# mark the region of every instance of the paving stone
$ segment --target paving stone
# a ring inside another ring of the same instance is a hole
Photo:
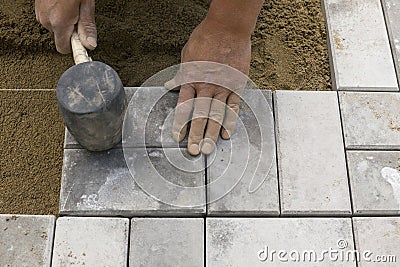
[[[353,239],[350,218],[280,218],[208,218],[206,224],[206,265],[215,267],[222,266],[324,266],[356,266],[354,261],[343,261],[335,258],[331,260],[327,251],[336,250],[338,258],[342,254],[354,249]]]
[[[335,92],[276,91],[274,100],[275,100],[278,158],[278,166],[280,187],[281,209],[281,214],[318,214],[322,215],[351,214],[351,209],[344,149],[341,127],[337,96]]]
[[[52,267],[61,266],[127,266],[128,260],[128,247],[129,225],[129,219],[117,218],[82,218],[62,217],[57,220],[52,263]]]
[[[186,218],[133,218],[131,225],[130,262],[130,266],[157,266],[172,267],[179,266],[204,267],[204,219],[196,218],[192,219]]]
[[[351,149],[400,149],[400,96],[396,93],[381,93],[340,92],[339,96],[345,140],[346,148]]]
[[[348,167],[351,187],[354,212],[360,214],[373,215],[400,214],[400,173],[398,169],[400,165],[400,152],[388,151],[347,151]]]
[[[391,45],[392,51],[393,56],[395,60],[395,65],[398,77],[400,77],[400,24],[398,20],[400,16],[400,4],[398,0],[383,0],[382,3],[386,20],[387,28]]]
[[[193,158],[188,156],[186,150],[170,148],[165,150],[159,149],[125,149],[125,157],[122,149],[113,149],[109,151],[97,153],[89,152],[83,149],[65,149],[64,156],[60,204],[60,213],[67,215],[85,215],[125,216],[160,215],[200,215],[205,212],[205,182],[204,157]],[[172,187],[169,183],[177,185]],[[127,166],[131,167],[131,173]]]
[[[187,138],[179,144],[172,139],[172,127],[174,110],[179,96],[178,92],[168,92],[164,87],[143,87],[139,88],[129,87],[125,89],[129,106],[127,110],[124,128],[123,142],[126,147],[187,147]],[[76,141],[66,128],[64,146],[67,149],[82,148]],[[118,148],[122,147],[122,143],[116,146]],[[139,138],[140,132],[144,138]]]
[[[398,91],[398,86],[395,69],[380,0],[359,0],[355,1],[341,0],[325,0],[323,1],[327,22],[329,47],[332,66],[333,88],[337,90],[384,91]]]
[[[360,254],[361,261],[358,264],[359,267],[368,266],[383,266],[387,267],[394,266],[392,267],[399,266],[400,256],[400,217],[365,217],[361,218],[353,218],[354,233],[356,249]]]
[[[208,159],[208,204],[208,213],[214,215],[222,215],[226,216],[237,215],[279,215],[278,181],[277,177],[274,123],[271,91],[247,90],[244,93],[239,115],[239,119],[235,133],[230,140],[219,140],[217,150]]]
[[[55,216],[21,215],[4,215],[0,215],[0,266],[17,266],[21,267],[42,266],[50,266],[51,262],[51,254],[54,232]]]

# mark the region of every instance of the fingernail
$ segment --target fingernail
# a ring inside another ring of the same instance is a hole
[[[191,155],[196,156],[200,153],[199,146],[200,145],[194,144],[193,144],[189,146],[188,151]]]
[[[95,38],[91,37],[87,37],[86,40],[90,46],[93,46],[91,47],[96,48],[97,46],[97,42]]]
[[[229,131],[223,130],[221,136],[222,138],[226,140],[230,139],[230,134],[227,132]]]
[[[201,144],[201,152],[204,154],[208,155],[212,153],[214,151],[215,147],[215,143],[211,139],[207,138],[203,140]]]

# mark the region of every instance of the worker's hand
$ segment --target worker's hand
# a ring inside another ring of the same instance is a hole
[[[35,7],[36,19],[47,29],[54,34],[57,51],[64,54],[71,53],[71,48],[70,39],[76,25],[82,43],[86,48],[92,50],[96,48],[97,44],[97,34],[94,17],[95,9],[95,0],[35,0]]]
[[[174,139],[179,142],[184,139],[187,131],[187,123],[193,110],[191,126],[188,141],[188,150],[191,155],[197,155],[201,152],[208,155],[214,150],[220,132],[223,139],[229,139],[235,128],[240,101],[240,91],[245,85],[250,65],[251,53],[251,46],[250,35],[228,30],[218,22],[205,19],[194,31],[182,52],[182,63],[194,61],[207,61],[221,63],[233,67],[241,75],[230,74],[228,70],[211,65],[202,64],[186,67],[183,63],[183,68],[174,79],[165,84],[166,89],[172,89],[182,84],[174,119],[173,134]],[[182,80],[190,81],[189,77],[177,77],[190,75],[195,78],[208,76],[210,80],[214,80],[221,84],[230,84],[229,88],[207,83],[193,83],[183,84]],[[243,85],[243,77],[246,78]]]

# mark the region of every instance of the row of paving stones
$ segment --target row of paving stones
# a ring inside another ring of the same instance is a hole
[[[379,91],[399,91],[398,80],[400,76],[400,28],[398,18],[400,14],[400,3],[396,0],[359,0],[355,1],[341,0],[322,0],[323,4],[327,23],[330,58],[331,64],[333,86],[334,90]]]
[[[0,266],[128,266],[206,266],[238,266],[263,266],[267,264],[274,266],[288,265],[294,266],[356,266],[356,255],[360,261],[358,266],[397,266],[400,259],[400,217],[330,218],[170,218],[134,218],[130,220],[125,218],[62,217],[57,220],[52,216],[22,216],[0,215]]]
[[[269,91],[246,90],[244,94],[237,129],[231,140],[219,140],[217,151],[206,159],[202,156],[193,159],[171,139],[172,116],[178,95],[161,88],[126,88],[130,101],[127,122],[128,127],[124,130],[124,149],[120,147],[101,153],[91,153],[83,149],[66,133],[60,207],[62,215],[107,216],[141,216],[145,215],[198,216],[205,214],[219,216],[276,216],[280,214],[343,215],[360,214],[369,215],[398,214],[400,202],[400,152],[396,151],[400,146],[400,95],[396,93],[350,92],[318,92],[278,91],[273,94]],[[148,120],[138,118],[147,117],[141,113],[143,105],[152,107]],[[132,135],[142,132],[144,137],[140,143]]]

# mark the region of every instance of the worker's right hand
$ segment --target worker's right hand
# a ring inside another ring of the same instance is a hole
[[[92,50],[96,48],[97,44],[97,33],[94,16],[95,10],[95,0],[35,0],[35,7],[36,19],[47,29],[54,34],[55,43],[58,52],[66,54],[71,52],[71,44],[70,39],[76,25],[77,26],[78,34],[83,45],[88,49]]]

